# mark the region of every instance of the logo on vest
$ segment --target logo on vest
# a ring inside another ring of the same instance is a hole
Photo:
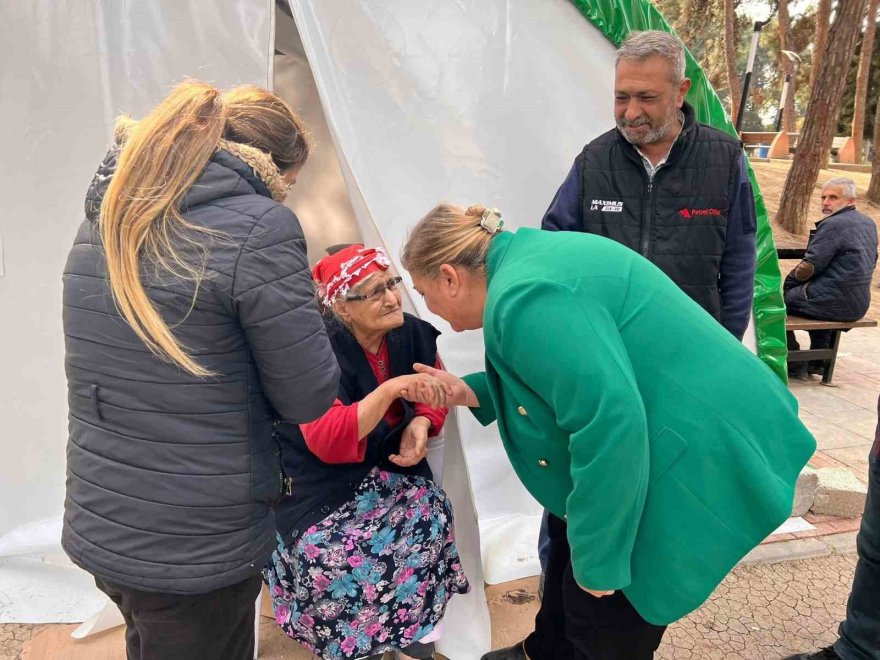
[[[684,208],[677,213],[687,219],[690,219],[694,217],[705,216],[721,216],[721,209],[713,208],[698,209],[692,208],[692,209]]]
[[[592,199],[590,210],[598,210],[602,212],[622,212],[623,208],[623,201],[615,201]]]

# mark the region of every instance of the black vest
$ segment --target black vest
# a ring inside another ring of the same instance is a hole
[[[368,436],[364,461],[359,463],[329,464],[322,461],[308,449],[298,425],[282,422],[276,429],[276,439],[280,445],[283,470],[290,485],[290,494],[283,497],[276,510],[276,526],[287,544],[308,527],[322,519],[351,499],[356,489],[370,470],[377,466],[389,471],[432,478],[426,459],[407,469],[388,462],[388,455],[398,453],[402,432],[415,415],[414,406],[403,400],[404,420],[393,428],[383,419]],[[327,321],[328,334],[341,369],[338,398],[346,405],[359,401],[379,386],[363,350],[350,331],[333,318]],[[390,377],[415,373],[412,366],[416,361],[434,366],[436,359],[436,337],[440,334],[431,324],[404,313],[404,325],[386,334],[390,363]]]
[[[682,109],[685,119],[681,134],[674,144],[666,162],[650,181],[640,155],[616,128],[587,144],[581,154],[583,178],[583,231],[608,237],[638,252],[659,267],[687,294],[717,319],[721,319],[721,303],[718,286],[720,264],[726,241],[727,214],[733,185],[737,177],[742,150],[739,142],[723,132],[696,122],[691,108],[686,103]]]

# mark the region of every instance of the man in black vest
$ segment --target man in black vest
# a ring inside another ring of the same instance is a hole
[[[617,51],[615,79],[615,115],[617,127],[586,144],[541,222],[544,229],[587,232],[606,236],[636,250],[656,265],[738,339],[742,339],[750,319],[755,267],[755,217],[754,202],[741,145],[734,137],[694,120],[694,111],[684,100],[692,82],[685,76],[684,48],[675,36],[661,31],[632,32]]]
[[[693,109],[683,101],[692,83],[685,75],[684,48],[675,36],[661,31],[632,32],[617,51],[615,75],[615,115],[617,127],[586,144],[543,218],[542,229],[595,233],[616,240],[648,258],[739,340],[743,338],[750,319],[755,267],[755,209],[745,161],[740,142],[717,129],[695,122]],[[540,542],[542,573],[566,563],[560,548],[553,548],[548,536],[549,514],[545,511]],[[482,660],[523,660],[526,656],[521,644],[484,655]],[[566,639],[563,631],[542,631],[541,639]],[[578,652],[548,647],[547,659]],[[561,594],[546,594],[546,603],[561,602]],[[640,657],[651,658],[654,650],[646,647]]]
[[[856,321],[864,316],[870,305],[872,276],[877,260],[877,228],[872,219],[856,210],[856,186],[852,179],[840,177],[828,180],[822,188],[821,211],[824,217],[816,223],[816,227],[810,234],[804,258],[787,276],[783,284],[785,304],[789,313],[804,317],[833,321]],[[796,363],[789,367],[789,377],[809,379],[809,374],[824,375],[824,361],[815,361],[808,364]],[[830,348],[831,343],[831,330],[809,331],[812,349]],[[799,350],[800,346],[793,332],[788,331],[788,350]]]

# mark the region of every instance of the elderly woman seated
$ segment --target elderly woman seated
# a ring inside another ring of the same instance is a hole
[[[319,261],[312,270],[322,302],[327,311],[327,329],[342,372],[337,400],[324,416],[306,425],[280,424],[277,429],[287,492],[277,510],[279,545],[265,571],[277,620],[284,632],[321,658],[357,658],[393,649],[398,658],[431,658],[439,624],[450,596],[470,590],[455,546],[451,505],[442,489],[433,480],[426,458],[428,438],[440,432],[446,416],[444,389],[437,381],[414,372],[413,363],[437,364],[435,327],[401,311],[400,278],[389,272],[390,263],[383,251],[354,244]]]

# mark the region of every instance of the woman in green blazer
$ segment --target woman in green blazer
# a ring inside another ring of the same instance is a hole
[[[644,257],[610,240],[587,234],[521,229],[514,233],[502,231],[498,211],[440,205],[414,226],[401,259],[430,310],[448,321],[456,331],[484,328],[485,371],[460,378],[422,365],[418,368],[445,381],[452,404],[467,405],[484,426],[496,421],[511,464],[527,489],[554,517],[556,552],[547,568],[544,599],[532,635],[522,644],[484,658],[651,658],[667,625],[700,606],[731,568],[790,515],[797,475],[815,450],[815,440],[798,419],[796,400],[773,373]]]

